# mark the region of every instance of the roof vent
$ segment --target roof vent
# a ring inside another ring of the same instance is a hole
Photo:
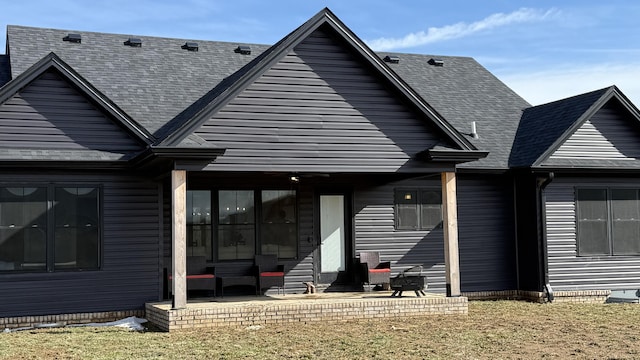
[[[62,39],[65,41],[76,43],[81,43],[81,35],[79,34],[74,33],[70,33]]]
[[[125,45],[133,47],[141,47],[142,45],[142,40],[139,38],[129,38],[128,40],[124,42],[124,46]]]
[[[251,47],[246,45],[240,45],[233,51],[236,53],[242,54],[245,55],[250,55],[251,53]]]
[[[432,58],[427,62],[431,65],[435,66],[440,67],[444,66],[444,61],[441,59],[436,59]]]
[[[388,63],[395,63],[393,64],[399,63],[400,59],[398,56],[392,55],[386,55],[383,60]]]
[[[181,46],[181,48],[190,51],[195,51],[197,52],[199,50],[198,43],[194,42],[186,42],[185,44]]]

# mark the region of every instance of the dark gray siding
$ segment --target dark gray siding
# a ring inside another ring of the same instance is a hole
[[[461,287],[463,291],[509,290],[517,289],[516,276],[516,258],[514,217],[513,186],[512,182],[508,176],[492,176],[458,175],[458,222]]]
[[[575,186],[637,186],[639,180],[635,179],[624,180],[620,179],[585,179],[574,178],[570,179],[557,179],[546,188],[546,222],[549,276],[550,284],[554,290],[624,289],[635,289],[640,288],[640,256],[586,256],[578,257],[576,241]]]
[[[504,290],[516,288],[514,221],[512,213],[513,202],[511,192],[512,186],[506,177],[483,177],[459,176],[458,185],[458,218],[461,285],[462,291]],[[427,187],[440,188],[439,174],[427,179],[400,181],[355,192],[355,241],[356,253],[363,251],[379,251],[383,260],[392,262],[392,273],[396,274],[412,266],[421,265],[428,271],[428,285],[431,290],[443,292],[445,288],[443,234],[441,225],[432,231],[403,231],[395,230],[394,221],[394,188]]]
[[[160,288],[159,278],[160,210],[158,185],[136,177],[104,173],[90,174],[49,174],[45,179],[40,175],[0,175],[0,183],[7,184],[69,183],[74,184],[90,184],[103,186],[103,246],[102,267],[99,271],[8,274],[0,274],[0,317],[15,316],[142,309],[145,302],[158,300]]]
[[[612,101],[599,110],[588,120],[557,149],[543,165],[570,166],[580,165],[591,166],[638,166],[638,159],[640,159],[640,132],[637,126],[632,124],[636,122],[627,112],[622,110],[617,104]]]
[[[432,291],[445,292],[444,255],[442,227],[438,227],[431,231],[405,231],[395,230],[394,216],[394,188],[425,187],[440,188],[439,180],[421,180],[403,181],[359,190],[354,193],[355,252],[356,254],[362,251],[378,251],[382,261],[391,261],[392,277],[410,267],[420,265],[427,271],[428,281],[428,288]]]
[[[124,155],[141,149],[141,145],[110,119],[106,117],[55,72],[48,71],[0,106],[0,148],[62,150],[96,150]]]
[[[196,134],[219,147],[227,149],[225,154],[209,166],[208,170],[266,171],[385,172],[417,169],[412,159],[416,153],[429,148],[440,141],[436,131],[399,101],[364,64],[322,30],[317,30],[198,129]]]

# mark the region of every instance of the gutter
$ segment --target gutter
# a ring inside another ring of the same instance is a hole
[[[538,178],[537,185],[538,201],[539,233],[538,234],[539,254],[542,254],[539,258],[540,262],[541,279],[543,280],[545,293],[549,302],[553,302],[554,298],[553,290],[549,282],[548,265],[547,238],[546,223],[546,195],[545,190],[548,185],[553,181],[555,176],[553,172],[549,172],[545,177]]]

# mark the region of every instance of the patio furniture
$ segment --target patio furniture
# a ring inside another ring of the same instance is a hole
[[[257,272],[258,284],[258,288],[260,291],[274,287],[278,287],[278,295],[281,288],[283,295],[285,294],[284,289],[285,284],[284,279],[285,272],[284,269],[284,265],[278,263],[277,255],[255,255],[254,262]]]
[[[362,281],[370,285],[382,285],[390,283],[390,272],[391,274],[390,262],[380,262],[379,252],[359,252],[359,262],[361,277]]]
[[[237,286],[249,286],[254,288],[257,296],[258,292],[256,284],[256,275],[234,275],[232,276],[220,276],[218,277],[220,285],[220,291],[221,297],[224,297],[224,290],[226,287]]]
[[[415,266],[408,269],[399,274],[395,277],[390,279],[390,288],[394,291],[391,296],[392,297],[396,296],[401,297],[403,291],[414,291],[418,297],[426,295],[423,290],[427,287],[426,282],[426,275],[423,271],[422,266]]]
[[[216,284],[215,267],[211,266],[207,266],[205,256],[188,256],[186,260],[187,273],[186,277],[187,285],[187,291],[196,290],[203,290],[212,292],[215,298],[216,292]],[[169,289],[172,289],[172,275],[168,274],[169,285]]]

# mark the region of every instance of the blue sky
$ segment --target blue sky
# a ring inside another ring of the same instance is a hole
[[[142,36],[158,36],[202,40],[212,40],[270,44],[274,43],[326,6],[374,49],[421,54],[468,56],[473,57],[532,104],[539,104],[616,84],[636,105],[640,105],[640,2],[615,0],[602,1],[586,0],[549,1],[545,0],[428,1],[420,0],[387,1],[375,0],[339,0],[331,1],[311,0],[259,1],[237,0],[194,0],[172,1],[157,0],[101,1],[60,0],[54,1],[21,0],[2,3],[0,7],[0,29],[10,24],[64,29],[68,30],[108,32]],[[4,49],[5,34],[1,35],[0,49]]]

